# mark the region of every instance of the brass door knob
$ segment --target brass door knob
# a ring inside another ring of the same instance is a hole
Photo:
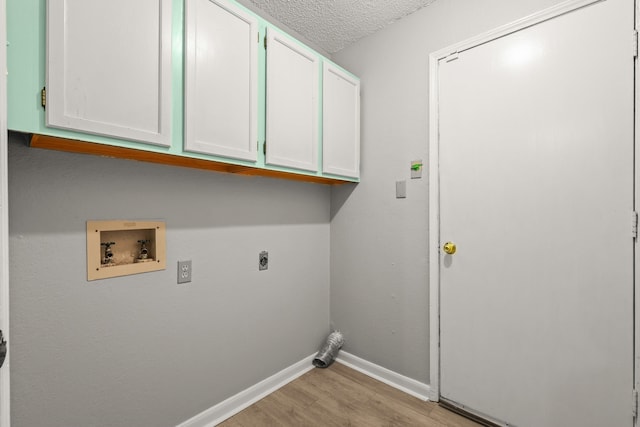
[[[451,255],[455,254],[456,250],[456,246],[455,244],[451,242],[448,242],[443,245],[443,251],[447,254]]]

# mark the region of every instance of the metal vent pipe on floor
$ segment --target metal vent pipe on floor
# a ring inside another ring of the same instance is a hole
[[[335,331],[329,335],[325,344],[315,357],[313,360],[312,364],[317,367],[321,368],[325,368],[332,364],[344,343],[344,338],[341,332]]]

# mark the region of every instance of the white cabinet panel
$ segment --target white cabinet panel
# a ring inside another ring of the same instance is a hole
[[[323,172],[355,178],[359,178],[360,140],[360,81],[328,63],[324,63],[323,70]]]
[[[114,0],[106,1],[66,0],[48,0],[47,7],[48,30],[47,61],[47,126],[63,128],[166,146],[170,146],[171,114],[171,0]]]
[[[269,27],[267,34],[267,91],[266,96],[267,104],[266,143],[267,141],[266,164],[294,168],[317,172],[318,126],[319,60],[317,55],[305,49],[287,37]]]
[[[188,0],[186,4],[185,109],[185,151],[197,152],[253,161],[257,160],[257,115],[258,21],[231,3],[219,0]]]

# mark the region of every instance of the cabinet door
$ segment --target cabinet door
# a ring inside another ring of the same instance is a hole
[[[359,80],[349,75],[337,67],[325,62],[323,68],[323,172],[354,178],[359,178],[360,142],[360,84]]]
[[[107,1],[47,0],[48,28],[47,61],[47,126],[56,127],[167,146],[171,140],[171,0],[111,0]]]
[[[318,128],[319,60],[317,55],[297,44],[287,37],[269,27],[267,34],[267,84],[266,163],[272,165],[288,167],[317,172]]]
[[[185,80],[185,151],[197,152],[253,161],[257,160],[257,114],[258,20],[229,2],[218,0],[187,0],[186,5],[186,26],[185,31],[186,45]]]

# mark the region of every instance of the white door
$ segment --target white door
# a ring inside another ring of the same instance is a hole
[[[318,126],[319,62],[317,54],[303,47],[292,39],[272,28],[267,29],[266,119],[266,164],[300,169],[314,172],[318,170]]]
[[[633,278],[634,241],[632,235],[634,164],[634,60],[632,47],[634,0],[608,0],[597,2],[573,2],[574,8],[499,38],[472,46],[439,62],[439,78],[440,262],[440,398],[504,424],[526,427],[609,426],[632,426],[634,285]],[[457,245],[454,255],[444,254],[446,241]]]
[[[258,93],[258,20],[230,2],[218,0],[188,0],[185,4],[185,115],[185,150],[252,161],[257,161]]]

